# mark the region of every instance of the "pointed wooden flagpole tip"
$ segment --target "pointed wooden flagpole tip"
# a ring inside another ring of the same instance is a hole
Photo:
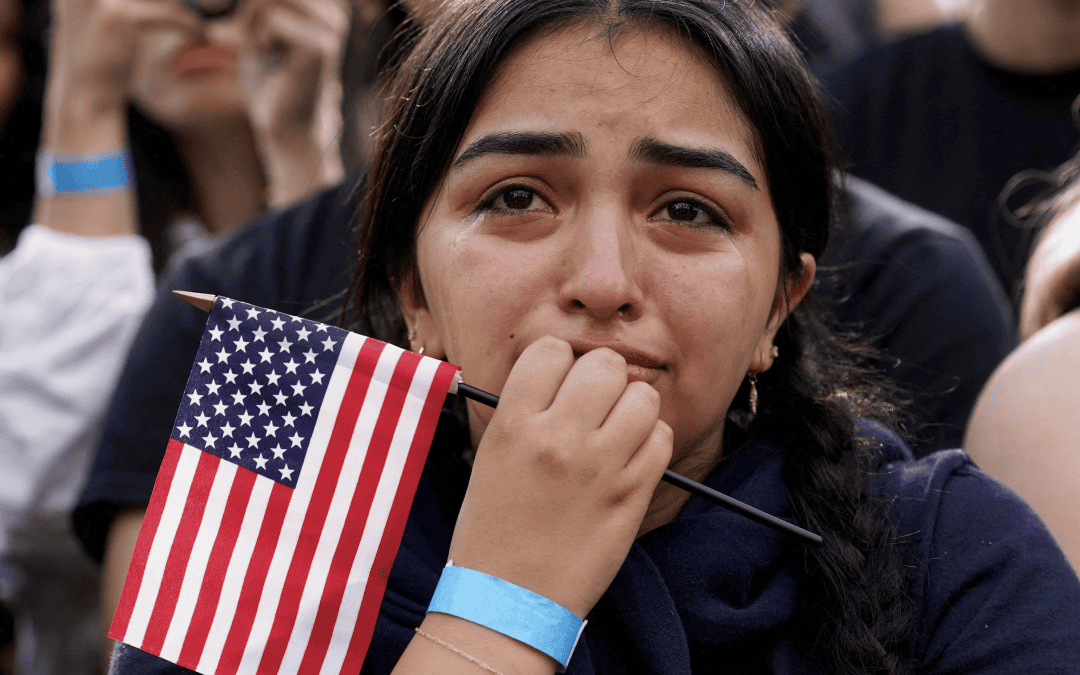
[[[212,309],[216,300],[216,295],[175,290],[174,289],[173,294],[191,305],[205,312],[210,312]]]

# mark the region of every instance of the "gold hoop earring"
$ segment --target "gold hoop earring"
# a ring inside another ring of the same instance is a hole
[[[772,355],[774,359],[778,358],[779,356],[779,350],[778,346],[774,345],[772,349]]]
[[[756,415],[758,407],[758,394],[756,386],[757,377],[756,374],[749,374],[748,378],[750,386],[749,393],[749,407],[752,415]]]
[[[407,340],[411,342],[414,338],[415,338],[416,334],[415,328],[411,327],[409,327],[407,333]]]
[[[423,356],[425,350],[425,346],[421,346],[418,351],[417,353],[419,356]]]

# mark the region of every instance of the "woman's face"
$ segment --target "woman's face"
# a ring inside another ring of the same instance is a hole
[[[567,340],[578,354],[605,345],[626,357],[630,378],[648,382],[662,395],[661,417],[676,435],[673,466],[695,475],[718,460],[725,413],[746,374],[772,365],[772,339],[783,316],[774,309],[779,283],[780,235],[764,170],[755,153],[753,131],[704,58],[665,33],[641,32],[621,38],[614,46],[589,26],[533,37],[508,58],[477,108],[444,181],[425,207],[418,235],[418,267],[426,306],[416,307],[407,288],[402,291],[404,319],[418,330],[414,345],[461,366],[465,382],[498,394],[517,358],[528,345],[546,334]],[[491,410],[471,403],[470,422],[476,443],[490,418]],[[807,275],[792,292],[797,303],[813,273],[813,259],[806,254]]]
[[[147,30],[139,36],[132,79],[133,99],[140,109],[155,121],[170,130],[197,129],[202,126],[246,117],[245,107],[239,82],[238,57],[242,37],[243,13],[237,12],[225,18],[202,22],[203,32],[199,34],[177,27],[166,27]]]

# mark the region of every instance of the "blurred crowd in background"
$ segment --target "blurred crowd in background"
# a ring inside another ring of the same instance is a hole
[[[395,30],[439,10],[437,0],[391,3],[380,0],[242,0],[222,17],[181,0],[0,0],[0,433],[0,674],[103,673],[107,662],[107,623],[118,592],[116,579],[102,576],[109,522],[96,547],[72,529],[71,514],[84,490],[113,390],[159,279],[262,222],[260,218],[359,179],[374,118],[381,53]],[[949,287],[965,313],[925,320],[917,341],[941,340],[935,360],[911,363],[910,346],[878,329],[879,346],[895,358],[876,361],[908,387],[915,431],[925,438],[925,451],[962,444],[976,462],[1019,492],[1045,518],[1075,567],[1080,568],[1079,436],[1080,300],[1080,0],[775,0],[812,67],[833,96],[831,115],[853,177],[847,193],[856,227],[891,218],[923,233],[918,247],[895,247],[881,269],[903,266],[914,278],[938,274],[939,285],[867,317],[845,316],[844,303],[867,289],[847,286],[836,312],[854,330],[865,330],[908,304],[926,309]],[[123,146],[132,187],[72,201],[41,173],[49,158],[101,153]],[[866,261],[859,253],[828,260],[826,276]],[[964,256],[965,282],[946,275],[960,249]],[[840,238],[861,252],[857,235]]]

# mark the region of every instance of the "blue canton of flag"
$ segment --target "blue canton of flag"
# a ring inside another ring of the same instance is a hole
[[[288,486],[296,486],[328,382],[347,332],[342,329],[254,306],[219,296],[205,330],[174,425],[174,438]]]

